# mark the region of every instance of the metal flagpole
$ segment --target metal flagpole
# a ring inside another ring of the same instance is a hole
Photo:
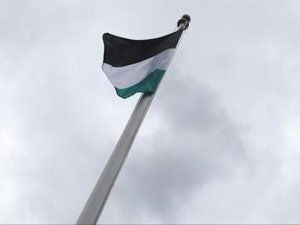
[[[123,165],[132,144],[141,124],[155,95],[155,93],[151,95],[147,94],[143,94],[140,98],[115,148],[100,177],[95,186],[79,217],[76,224],[96,224],[111,190],[118,175]],[[178,29],[187,29],[190,21],[190,16],[184,14],[177,24]]]

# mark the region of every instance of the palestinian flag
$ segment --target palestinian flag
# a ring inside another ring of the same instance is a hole
[[[138,92],[151,94],[154,93],[168,66],[174,54],[175,49],[183,31],[182,29],[165,36],[153,39],[143,40],[133,40],[120,37],[107,33],[103,34],[104,48],[104,60],[102,68],[108,78],[114,86],[118,95],[123,98],[127,98]]]

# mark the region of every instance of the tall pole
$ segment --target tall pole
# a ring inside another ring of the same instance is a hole
[[[135,137],[139,129],[154,97],[155,93],[151,95],[147,94],[143,94],[138,101],[132,114],[113,152],[102,173],[93,190],[80,215],[77,221],[77,224],[96,224],[111,190],[118,175],[123,165],[126,158],[131,147]],[[177,24],[178,29],[187,29],[190,21],[190,16],[184,14]]]

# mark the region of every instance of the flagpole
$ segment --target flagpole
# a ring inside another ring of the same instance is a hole
[[[136,135],[139,129],[155,95],[155,93],[151,95],[147,94],[143,94],[138,101],[132,114],[113,152],[102,173],[93,190],[80,215],[77,221],[77,224],[97,224],[98,219],[104,207],[106,201],[117,177],[122,167],[130,149]],[[190,16],[184,14],[177,24],[178,29],[187,29],[189,25],[190,20]]]

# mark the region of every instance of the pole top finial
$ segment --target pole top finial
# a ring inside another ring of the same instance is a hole
[[[182,29],[185,30],[189,27],[189,24],[191,20],[191,18],[188,14],[184,14],[181,19],[179,19],[177,23],[177,27],[183,26],[182,27]]]
[[[191,22],[191,17],[187,14],[185,14],[181,17],[184,19],[188,20],[188,22]]]

